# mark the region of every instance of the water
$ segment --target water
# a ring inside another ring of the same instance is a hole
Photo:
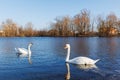
[[[33,37],[31,38],[0,38],[0,80],[64,80],[67,78],[66,77],[71,80],[119,80],[120,78],[120,38],[117,37],[107,38],[90,37],[90,38],[85,37],[81,38],[71,38],[73,37],[66,38],[62,38],[42,37]],[[85,56],[89,57],[93,59],[99,59],[101,60],[95,64],[97,65],[94,65],[98,68],[87,69],[83,69],[87,66],[80,66],[69,64],[69,70],[65,62],[66,54],[66,52],[68,51],[64,50],[64,46],[66,43],[70,43],[71,45],[71,54],[70,58],[73,58],[79,56]],[[14,49],[16,47],[22,47],[27,48],[27,46],[29,42],[32,42],[33,44],[32,48],[31,46],[32,54],[32,64],[29,64],[27,57],[19,58],[16,55],[16,53]],[[67,73],[70,72],[70,74]]]

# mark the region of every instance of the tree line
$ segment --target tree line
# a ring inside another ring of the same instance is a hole
[[[113,13],[108,14],[106,17],[100,16],[98,16],[94,18],[92,17],[89,10],[84,9],[80,11],[81,12],[72,17],[66,16],[60,17],[56,17],[54,22],[50,24],[50,28],[47,30],[40,30],[34,29],[34,27],[32,23],[30,22],[28,22],[25,26],[21,26],[14,22],[10,19],[8,19],[0,25],[0,36],[7,37],[30,37],[34,36],[36,37],[43,36],[47,36],[62,37],[66,37],[73,36],[77,37],[82,36],[119,36],[120,34],[119,35],[120,29],[120,19]]]

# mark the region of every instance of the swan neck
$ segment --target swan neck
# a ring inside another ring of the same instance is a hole
[[[31,46],[29,45],[28,45],[28,49],[29,51]]]
[[[28,46],[28,59],[30,64],[31,62],[31,48],[30,50],[31,46],[29,44]]]
[[[31,54],[31,48],[30,50],[31,46],[29,44],[28,47],[28,54]]]
[[[68,62],[70,57],[70,46],[67,51],[66,62]]]

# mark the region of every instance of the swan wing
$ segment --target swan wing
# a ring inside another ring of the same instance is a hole
[[[81,69],[92,69],[95,68],[93,69],[97,68],[95,69],[99,68],[94,64],[85,64],[87,65],[83,64],[77,64],[74,66],[76,66]]]
[[[74,58],[68,61],[71,63],[76,64],[94,64],[98,61],[88,58],[89,57],[78,57]]]
[[[22,54],[28,54],[28,50],[24,48],[18,48],[18,52]]]

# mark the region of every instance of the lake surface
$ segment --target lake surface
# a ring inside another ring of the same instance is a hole
[[[85,37],[79,38],[71,38],[73,37],[66,38],[62,38],[56,37],[58,38],[48,37],[33,37],[29,38],[0,38],[0,80],[65,80],[67,76],[69,80],[119,80],[120,78],[120,38],[116,37],[108,38],[90,37],[90,38]],[[67,50],[64,49],[64,47],[66,43],[70,43],[71,47],[71,55],[70,57],[71,59],[78,56],[84,56],[89,57],[93,59],[99,59],[101,60],[95,64],[96,68],[94,68],[94,67],[90,69],[85,66],[79,66],[65,63],[66,53],[67,55]],[[28,43],[29,43],[32,42],[33,44],[32,48],[31,46],[32,54],[32,64],[29,64],[27,57],[18,58],[14,49],[18,47],[22,47],[27,48]],[[68,76],[68,72],[70,73]]]

